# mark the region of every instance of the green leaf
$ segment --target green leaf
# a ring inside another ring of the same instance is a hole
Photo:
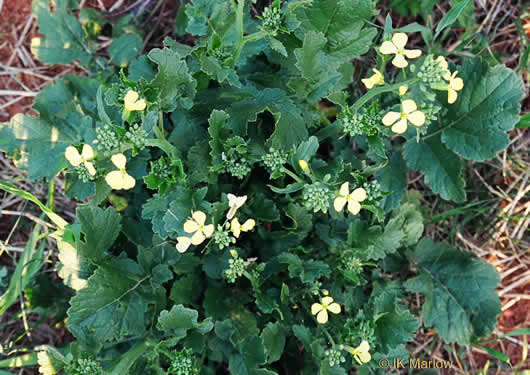
[[[258,193],[251,202],[250,209],[251,213],[251,217],[256,220],[271,222],[280,221],[280,212],[276,206],[273,200],[267,199],[263,193]]]
[[[369,0],[320,0],[315,2],[309,7],[302,7],[297,9],[296,16],[301,23],[300,30],[306,33],[314,31],[323,33],[328,42],[324,49],[325,53],[344,63],[367,52],[372,47],[372,40],[376,34],[375,28],[364,28],[365,20],[371,19],[375,14],[375,5],[373,1]]]
[[[76,212],[77,218],[81,226],[81,230],[84,234],[84,240],[80,240],[78,250],[82,256],[90,260],[95,263],[99,263],[103,260],[105,251],[109,249],[116,239],[121,229],[121,217],[114,208],[109,207],[105,210],[98,207],[90,206],[79,206]]]
[[[506,132],[512,130],[519,121],[520,107],[519,101],[523,98],[524,92],[521,78],[511,70],[501,65],[491,67],[484,61],[479,58],[464,61],[463,66],[459,68],[459,75],[464,81],[464,89],[459,92],[457,101],[451,105],[447,105],[448,111],[445,120],[448,124],[443,128],[442,140],[449,149],[465,158],[480,161],[493,158],[500,151],[506,148],[509,143],[509,138]]]
[[[230,117],[225,111],[219,110],[213,110],[208,121],[209,125],[208,131],[210,135],[210,139],[209,143],[211,150],[210,154],[214,165],[222,162],[222,158],[221,156],[224,149],[223,145],[225,140],[229,137],[230,131],[228,127],[228,121]]]
[[[247,135],[247,123],[257,121],[257,115],[267,110],[274,115],[275,122],[275,127],[272,135],[269,140],[274,148],[281,149],[289,149],[296,146],[308,138],[308,134],[305,122],[301,115],[300,109],[296,106],[283,90],[267,88],[265,89],[251,93],[252,97],[235,102],[226,110],[230,115],[229,125],[234,131],[236,135],[243,136]]]
[[[405,285],[409,291],[424,294],[425,302],[423,306],[422,317],[427,327],[434,327],[439,335],[447,342],[451,343],[455,342],[461,345],[468,345],[474,337],[480,337],[489,334],[496,325],[497,317],[500,313],[500,302],[495,290],[499,283],[499,277],[494,268],[490,265],[477,258],[473,254],[460,251],[443,243],[435,243],[429,239],[424,239],[417,245],[413,258],[419,273],[417,277],[407,281]]]
[[[397,301],[393,311],[382,314],[376,321],[376,326],[375,333],[378,339],[378,344],[382,347],[384,351],[390,350],[400,345],[413,340],[416,332],[420,325],[417,319],[405,308],[398,308]]]
[[[215,58],[204,53],[199,56],[199,61],[201,66],[201,70],[220,83],[226,82],[230,85],[239,88],[242,86],[237,73],[234,69],[224,66],[222,62]]]
[[[405,144],[404,151],[404,156],[409,167],[424,174],[425,181],[432,191],[439,194],[443,199],[450,200],[457,202],[462,202],[466,200],[465,182],[462,176],[462,169],[463,167],[461,159],[444,145],[440,140],[439,134],[417,144],[416,139],[411,139]]]
[[[324,275],[328,275],[330,271],[329,265],[324,262],[312,260],[303,260],[294,254],[285,252],[278,256],[278,262],[288,265],[289,274],[291,278],[299,277],[302,282],[310,284]]]
[[[197,322],[198,316],[198,312],[195,310],[187,308],[180,304],[181,305],[174,305],[170,311],[164,310],[160,313],[158,320],[157,327],[167,335],[171,336],[175,339],[180,339],[186,337],[188,330],[193,329],[197,330],[200,334],[204,335],[212,330],[214,325],[211,318],[207,318],[201,322]]]
[[[117,258],[101,266],[100,266],[88,280],[88,285],[82,289],[71,299],[67,322],[68,328],[76,338],[87,342],[98,343],[116,341],[128,337],[142,335],[145,329],[145,316],[148,302],[138,288],[150,277],[145,275],[137,263],[129,259]]]
[[[116,65],[122,67],[126,67],[134,58],[138,56],[141,51],[143,43],[142,39],[136,34],[123,34],[117,39],[113,40],[108,49],[109,55],[112,62]]]
[[[197,83],[188,70],[187,64],[180,57],[177,53],[167,47],[163,49],[154,49],[149,52],[148,57],[151,61],[158,65],[158,72],[153,80],[149,83],[149,87],[153,89],[158,94],[158,98],[161,108],[165,112],[173,112],[177,107],[187,109],[191,108],[195,96]]]
[[[462,0],[451,8],[443,17],[438,24],[435,31],[435,35],[434,39],[447,27],[452,25],[458,18],[467,5],[471,0]]]
[[[384,230],[378,225],[365,228],[363,223],[358,220],[351,223],[348,232],[348,239],[358,246],[357,247],[362,249],[368,259],[377,260],[384,258],[387,255],[395,252],[398,248],[405,235],[402,230],[403,221],[398,218],[392,218],[385,227]]]
[[[44,38],[32,38],[31,49],[34,56],[41,61],[47,64],[68,64],[75,60],[79,60],[83,64],[88,64],[95,50],[89,44],[85,37],[85,32],[76,17],[70,14],[64,1],[60,5],[56,4],[54,13],[49,11],[50,5],[48,0],[35,0],[32,5],[34,14],[36,18],[40,33],[44,35]]]
[[[327,42],[324,34],[320,32],[311,31],[305,34],[302,48],[295,49],[294,53],[297,61],[296,66],[302,75],[303,81],[296,79],[291,80],[289,85],[296,90],[299,96],[306,94],[311,102],[318,101],[329,93],[341,79],[341,74],[335,69],[330,67],[337,65],[332,62],[331,58],[324,53],[323,49]]]
[[[267,363],[271,363],[279,360],[284,350],[286,339],[282,327],[279,323],[268,323],[266,327],[263,330],[261,336],[263,340],[266,356],[267,354]]]
[[[390,192],[390,195],[385,196],[382,202],[382,206],[387,213],[398,206],[403,196],[407,182],[408,170],[404,160],[400,152],[393,151],[390,157],[388,165],[382,169],[377,174],[377,181],[380,183],[382,191],[386,192]]]

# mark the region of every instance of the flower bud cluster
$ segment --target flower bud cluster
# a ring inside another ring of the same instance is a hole
[[[92,359],[87,358],[85,359],[80,358],[70,364],[67,370],[67,374],[72,375],[104,375],[105,372],[99,363]]]
[[[138,150],[142,150],[146,145],[146,140],[148,136],[147,132],[137,124],[134,124],[134,125],[130,127],[128,131],[126,132],[125,136],[133,145],[137,147]]]
[[[233,257],[234,258],[229,259],[229,268],[225,270],[225,276],[229,283],[235,283],[236,280],[243,275],[248,264],[246,261],[241,258],[237,256]]]
[[[274,7],[268,7],[264,9],[262,17],[262,24],[263,30],[274,35],[280,27],[282,23],[282,16],[281,9]]]
[[[250,173],[251,169],[248,162],[246,158],[243,157],[238,160],[231,158],[227,158],[224,162],[225,167],[227,172],[238,179],[242,179]]]
[[[345,133],[352,137],[358,136],[364,134],[371,136],[378,134],[378,126],[381,120],[381,116],[379,114],[379,105],[375,103],[362,113],[358,112],[351,113],[349,110],[345,112],[342,121],[343,128]]]
[[[174,351],[174,358],[172,359],[170,368],[168,370],[168,375],[194,375],[198,374],[198,370],[194,364],[194,359],[190,350],[186,348],[181,351]]]
[[[374,181],[369,182],[363,184],[363,188],[365,189],[367,196],[367,200],[372,201],[379,200],[382,196],[381,187],[380,183],[376,180],[372,180]]]
[[[79,178],[85,183],[86,183],[90,182],[94,180],[94,176],[90,175],[90,174],[87,168],[84,164],[80,164],[79,166],[75,167],[75,170]]]
[[[276,172],[281,173],[284,165],[287,161],[287,152],[282,152],[271,147],[269,150],[269,152],[262,157],[262,161],[265,166],[271,174]]]
[[[417,75],[425,86],[431,86],[431,85],[443,83],[443,76],[448,72],[442,65],[439,60],[434,59],[434,55],[427,55],[424,60],[418,71]]]
[[[328,360],[329,364],[330,367],[334,367],[336,365],[340,365],[340,364],[345,362],[346,360],[341,351],[340,350],[332,349],[328,349],[324,353]]]
[[[151,167],[151,174],[152,174],[158,178],[163,181],[167,180],[171,177],[171,173],[170,168],[168,165],[168,161],[163,157],[161,157],[161,158],[157,160],[150,163]]]
[[[98,149],[109,152],[118,148],[120,143],[119,138],[116,132],[107,124],[102,128],[97,128],[96,131],[98,143]]]
[[[308,209],[314,212],[322,211],[323,213],[327,213],[329,202],[333,195],[329,188],[324,184],[319,182],[312,184],[308,184],[304,187],[303,194],[304,206]]]
[[[222,225],[218,225],[217,231],[214,232],[213,237],[212,237],[215,244],[218,245],[219,249],[222,249],[229,246],[229,245],[234,243],[237,241],[230,234],[230,233],[229,229],[225,229]]]

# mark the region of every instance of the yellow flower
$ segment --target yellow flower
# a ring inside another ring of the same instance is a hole
[[[370,361],[371,360],[371,356],[369,352],[370,347],[368,342],[365,340],[361,342],[361,343],[358,347],[353,349],[351,352],[353,355],[356,361],[361,365]]]
[[[234,195],[229,193],[227,196],[230,209],[227,215],[227,219],[229,220],[233,218],[238,209],[246,202],[247,198],[247,196],[238,197]]]
[[[93,159],[95,155],[93,150],[91,146],[87,144],[84,144],[82,150],[81,155],[76,148],[72,146],[67,147],[65,151],[65,157],[69,162],[72,166],[76,167],[83,163],[87,170],[90,175],[93,176],[97,173],[94,166],[89,160]]]
[[[389,112],[383,117],[382,121],[385,126],[389,126],[393,125],[392,130],[394,133],[401,134],[407,130],[409,121],[416,126],[422,126],[425,122],[425,114],[422,112],[417,110],[417,104],[412,100],[408,99],[401,102],[402,112]]]
[[[376,69],[372,69],[375,74],[368,78],[363,79],[361,80],[364,85],[369,89],[373,88],[376,85],[383,85],[384,83],[384,77],[382,73],[378,70]]]
[[[446,57],[440,56],[435,60],[438,62],[441,69],[443,71],[446,73],[449,73],[448,63],[447,62],[445,58]]]
[[[444,76],[443,78],[448,81],[448,102],[449,104],[453,104],[456,100],[458,95],[457,92],[463,89],[464,85],[462,78],[455,76],[458,74],[458,70],[451,74],[449,70]]]
[[[241,232],[247,232],[253,229],[255,225],[255,221],[252,219],[248,219],[245,223],[241,225],[238,220],[237,218],[234,218],[231,223],[231,229],[233,233],[236,238],[239,238]]]
[[[394,33],[391,41],[384,41],[379,49],[381,53],[385,55],[394,54],[395,56],[392,61],[393,65],[399,68],[404,68],[408,66],[406,58],[410,59],[414,59],[420,57],[422,53],[420,49],[408,50],[404,48],[408,40],[407,34],[403,33]]]
[[[135,179],[127,173],[125,169],[126,163],[126,158],[123,154],[119,153],[112,156],[111,159],[112,163],[118,168],[118,170],[112,171],[106,175],[105,179],[107,183],[111,188],[116,190],[125,189],[125,190],[132,189],[135,185]]]
[[[299,165],[301,169],[305,171],[306,170],[309,168],[308,163],[304,160],[299,160]]]
[[[399,95],[401,96],[405,95],[408,90],[408,86],[407,85],[403,85],[399,87]]]
[[[326,296],[321,299],[321,303],[314,303],[311,307],[311,311],[312,315],[316,315],[317,321],[321,324],[325,324],[328,320],[328,315],[327,310],[335,314],[339,314],[341,312],[341,308],[339,304],[333,302],[333,298],[329,296]]]
[[[206,219],[206,215],[201,211],[192,211],[192,217],[187,220],[184,225],[184,230],[186,233],[193,234],[188,242],[194,245],[198,245],[202,243],[205,239],[211,237],[214,231],[214,224],[205,225]],[[188,241],[183,239],[186,237],[179,237],[180,241],[184,243]]]
[[[146,102],[143,98],[139,100],[139,95],[136,91],[130,90],[126,93],[126,94],[124,98],[124,103],[125,109],[132,112],[133,111],[143,111],[146,107]]]
[[[337,212],[341,212],[346,204],[348,204],[347,208],[353,215],[357,215],[361,211],[361,206],[360,202],[364,201],[367,196],[365,189],[361,188],[357,188],[350,193],[349,190],[349,183],[345,181],[342,185],[339,192],[339,196],[334,200],[334,207]]]

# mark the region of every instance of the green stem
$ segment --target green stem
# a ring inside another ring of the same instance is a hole
[[[414,78],[395,84],[391,85],[387,85],[371,89],[354,103],[351,108],[355,111],[359,109],[370,100],[374,97],[380,94],[398,90],[400,86],[407,85],[409,86],[419,81],[419,78]]]
[[[166,139],[165,136],[163,118],[163,112],[161,111],[159,111],[159,117],[158,124],[154,129],[155,134],[159,140],[164,140]]]
[[[284,166],[284,172],[298,182],[303,184],[307,183],[304,180],[297,175],[286,168]]]
[[[243,40],[244,44],[249,43],[262,39],[268,35],[266,32],[262,31],[259,31],[252,34],[245,36]]]
[[[326,328],[321,324],[319,324],[319,327],[327,337],[328,339],[331,343],[333,347],[337,346],[332,337]]]
[[[143,353],[147,350],[148,346],[147,342],[143,341],[132,348],[122,356],[118,363],[111,369],[110,375],[119,375],[126,374],[130,368],[138,358],[140,358]]]
[[[150,147],[157,147],[159,148],[167,154],[170,158],[175,159],[177,158],[174,146],[170,144],[167,140],[163,139],[147,139],[146,141],[146,145]]]

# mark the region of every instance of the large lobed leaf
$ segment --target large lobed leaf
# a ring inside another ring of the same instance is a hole
[[[519,120],[520,108],[519,102],[524,96],[522,80],[515,72],[501,65],[491,67],[484,61],[479,58],[471,60],[466,60],[459,70],[459,75],[464,81],[464,87],[455,103],[448,106],[447,122],[442,133],[442,140],[448,148],[465,158],[480,161],[493,158],[500,151],[506,148],[510,142],[506,131],[512,130]]]
[[[495,328],[497,316],[500,312],[500,302],[495,290],[499,282],[499,277],[492,266],[480,260],[470,253],[466,253],[442,243],[435,243],[430,239],[424,239],[417,245],[413,258],[420,274],[416,277],[407,281],[405,285],[409,291],[420,293],[425,296],[425,302],[423,306],[422,316],[427,327],[434,327],[439,335],[447,342],[455,342],[462,345],[469,344],[474,337],[480,337],[488,334]]]

